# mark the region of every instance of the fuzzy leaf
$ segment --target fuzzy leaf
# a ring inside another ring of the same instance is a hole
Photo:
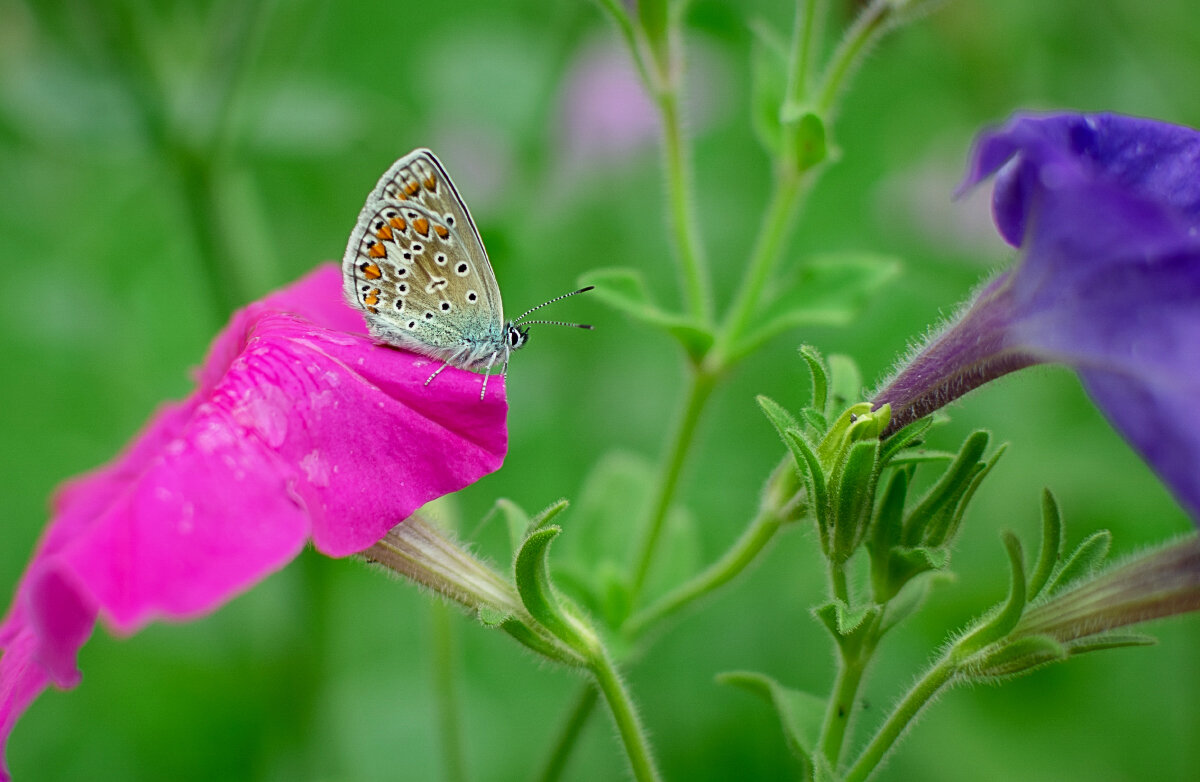
[[[881,449],[880,460],[881,466],[889,463],[900,454],[903,449],[916,447],[923,441],[925,435],[933,425],[933,418],[928,416],[911,423],[889,436]],[[947,454],[952,458],[953,454]]]
[[[962,656],[969,655],[1002,638],[1012,631],[1020,619],[1026,604],[1026,591],[1025,570],[1021,545],[1019,540],[1012,532],[1005,532],[1003,538],[1010,565],[1010,585],[1008,598],[1002,607],[983,622],[974,630],[959,640],[955,645],[955,654]]]
[[[1046,594],[1050,594],[1078,579],[1091,574],[1102,564],[1110,549],[1112,536],[1108,530],[1100,530],[1083,540],[1067,558],[1059,571],[1052,578],[1046,589]]]
[[[527,611],[536,621],[570,646],[577,649],[582,647],[583,641],[569,620],[554,590],[549,573],[548,558],[550,544],[561,531],[560,527],[550,526],[537,530],[527,537],[518,552],[514,564],[514,578],[518,593]]]
[[[644,279],[639,271],[627,268],[607,268],[593,271],[580,278],[581,284],[595,286],[597,297],[609,305],[646,324],[665,331],[677,339],[694,360],[701,358],[713,344],[714,336],[710,331],[684,316],[666,311],[655,303],[647,290]]]
[[[847,253],[817,256],[802,263],[789,279],[779,283],[774,294],[757,320],[762,325],[743,339],[734,352],[736,356],[749,353],[771,338],[789,329],[809,325],[838,326],[848,325],[858,316],[877,291],[898,273],[901,265],[895,258],[864,253]]]
[[[812,382],[812,393],[810,407],[824,416],[828,398],[829,379],[823,358],[817,349],[808,345],[802,345],[799,349],[799,354],[808,366]]]
[[[1036,668],[1053,662],[1065,660],[1069,655],[1069,649],[1054,638],[1044,635],[1036,635],[1016,639],[999,645],[995,650],[971,662],[966,673],[969,678],[987,678],[1010,677],[1029,672]]]
[[[504,516],[512,550],[514,552],[519,549],[520,545],[531,530],[530,524],[531,520],[529,516],[522,508],[512,501],[505,498],[497,499],[494,507]]]
[[[788,747],[807,767],[811,769],[812,757],[824,717],[825,700],[805,692],[784,687],[774,679],[761,673],[745,671],[735,671],[719,674],[716,679],[719,683],[738,687],[763,698],[772,705],[780,721]]]
[[[1054,496],[1049,489],[1044,489],[1042,497],[1042,535],[1038,561],[1030,577],[1029,592],[1031,600],[1037,596],[1048,582],[1052,572],[1062,557],[1063,533],[1063,524],[1060,511]]]

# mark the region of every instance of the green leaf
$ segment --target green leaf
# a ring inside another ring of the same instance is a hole
[[[765,342],[784,331],[801,326],[844,326],[853,322],[880,288],[896,276],[901,266],[894,257],[862,253],[844,253],[818,256],[803,261],[789,279],[779,281],[757,320],[762,325],[744,338],[732,354],[741,356],[753,351]]]
[[[962,496],[955,505],[948,528],[942,534],[938,544],[952,541],[957,534],[966,511],[977,489],[994,468],[1007,449],[1007,444],[1002,444],[996,450],[990,459],[978,469]]]
[[[528,536],[517,553],[514,565],[514,580],[523,605],[532,617],[555,636],[577,650],[584,648],[584,640],[566,614],[554,590],[549,572],[548,557],[550,545],[561,531],[557,526],[551,526],[537,530]]]
[[[738,687],[764,698],[774,709],[780,721],[788,747],[807,767],[811,768],[812,758],[824,716],[825,700],[805,692],[784,687],[774,679],[761,673],[745,671],[735,671],[719,674],[716,678],[719,683]]]
[[[1063,523],[1056,499],[1049,489],[1044,489],[1042,497],[1042,535],[1038,561],[1030,578],[1029,592],[1031,600],[1037,596],[1048,582],[1052,572],[1062,557],[1063,535]]]
[[[669,21],[668,0],[638,0],[637,7],[639,23],[656,58],[660,63],[664,63],[667,55],[667,41]]]
[[[826,409],[828,394],[829,379],[823,358],[817,349],[809,345],[801,345],[798,352],[809,368],[812,382],[812,393],[810,407],[823,415]]]
[[[881,466],[888,464],[899,455],[903,449],[915,447],[924,441],[924,437],[933,425],[933,418],[928,416],[911,423],[890,435],[885,441],[881,450],[880,457]],[[954,454],[946,454],[950,459]],[[944,452],[934,452],[939,454]]]
[[[781,108],[786,96],[788,63],[787,46],[777,34],[762,20],[754,20],[750,26],[754,36],[751,53],[751,92],[752,126],[759,141],[772,158],[778,159],[783,154],[783,128],[781,118]]]
[[[530,519],[528,528],[531,533],[546,528],[553,520],[556,517],[569,506],[569,502],[565,499],[559,499],[540,512],[534,517]]]
[[[897,581],[892,566],[892,551],[900,539],[909,475],[902,470],[893,473],[886,486],[883,497],[878,505],[872,525],[868,545],[870,556],[872,587],[875,602],[883,604],[891,600],[903,585],[904,581]]]
[[[597,298],[618,310],[650,326],[666,331],[678,340],[693,360],[702,358],[715,341],[712,332],[687,317],[665,311],[654,302],[639,271],[627,268],[607,268],[593,271],[579,278],[582,285],[595,285]]]
[[[1004,532],[1003,539],[1010,566],[1010,585],[1008,598],[1002,607],[955,644],[954,653],[961,658],[969,655],[1001,639],[1013,630],[1023,613],[1027,600],[1025,573],[1022,550],[1019,539],[1012,532]]]
[[[1082,541],[1065,561],[1058,573],[1054,575],[1045,591],[1046,594],[1051,594],[1074,581],[1091,574],[1102,564],[1110,549],[1112,536],[1109,530],[1100,530]]]
[[[932,589],[934,580],[931,576],[917,580],[910,580],[899,587],[897,591],[886,603],[884,607],[884,614],[879,634],[882,636],[910,616],[916,613],[923,605]]]

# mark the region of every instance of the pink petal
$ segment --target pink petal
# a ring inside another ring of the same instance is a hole
[[[113,462],[64,484],[55,500],[55,514],[22,581],[0,634],[0,742],[4,742],[16,718],[49,682],[68,688],[79,681],[75,655],[91,632],[98,612],[118,631],[131,633],[155,617],[187,619],[210,611],[295,557],[309,536],[320,551],[338,557],[365,549],[426,502],[467,485],[501,466],[507,446],[504,379],[491,379],[486,400],[478,398],[483,377],[450,367],[425,386],[435,362],[376,343],[368,337],[360,314],[342,302],[340,269],[329,263],[295,284],[237,312],[215,341],[198,376],[198,390],[187,400],[160,408],[140,435]]]

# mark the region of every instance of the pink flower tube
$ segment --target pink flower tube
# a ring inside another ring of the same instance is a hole
[[[506,404],[502,377],[492,380],[486,401],[479,398],[480,376],[450,367],[425,387],[434,365],[429,359],[373,342],[358,313],[342,302],[341,270],[330,264],[236,313],[213,343],[190,398],[162,406],[124,452],[108,464],[65,483],[54,497],[52,518],[21,581],[0,635],[0,748],[18,717],[48,684],[69,689],[81,680],[75,658],[100,615],[116,633],[131,634],[156,617],[182,620],[204,615],[294,558],[309,539],[324,554],[339,558],[368,548],[426,502],[459,489],[498,469],[507,451]]]

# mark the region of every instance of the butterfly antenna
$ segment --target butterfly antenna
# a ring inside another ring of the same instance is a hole
[[[527,321],[519,325],[550,324],[579,328],[589,330],[593,330],[595,327],[589,324],[584,324],[551,320],[538,320],[534,321]]]
[[[514,325],[520,324],[523,319],[533,312],[537,310],[566,298],[593,290],[595,286],[588,286],[575,291],[561,295],[532,308],[513,320]],[[535,321],[534,323],[559,323],[555,321]],[[577,324],[570,324],[560,323],[560,325],[571,325],[579,327],[584,327]]]

